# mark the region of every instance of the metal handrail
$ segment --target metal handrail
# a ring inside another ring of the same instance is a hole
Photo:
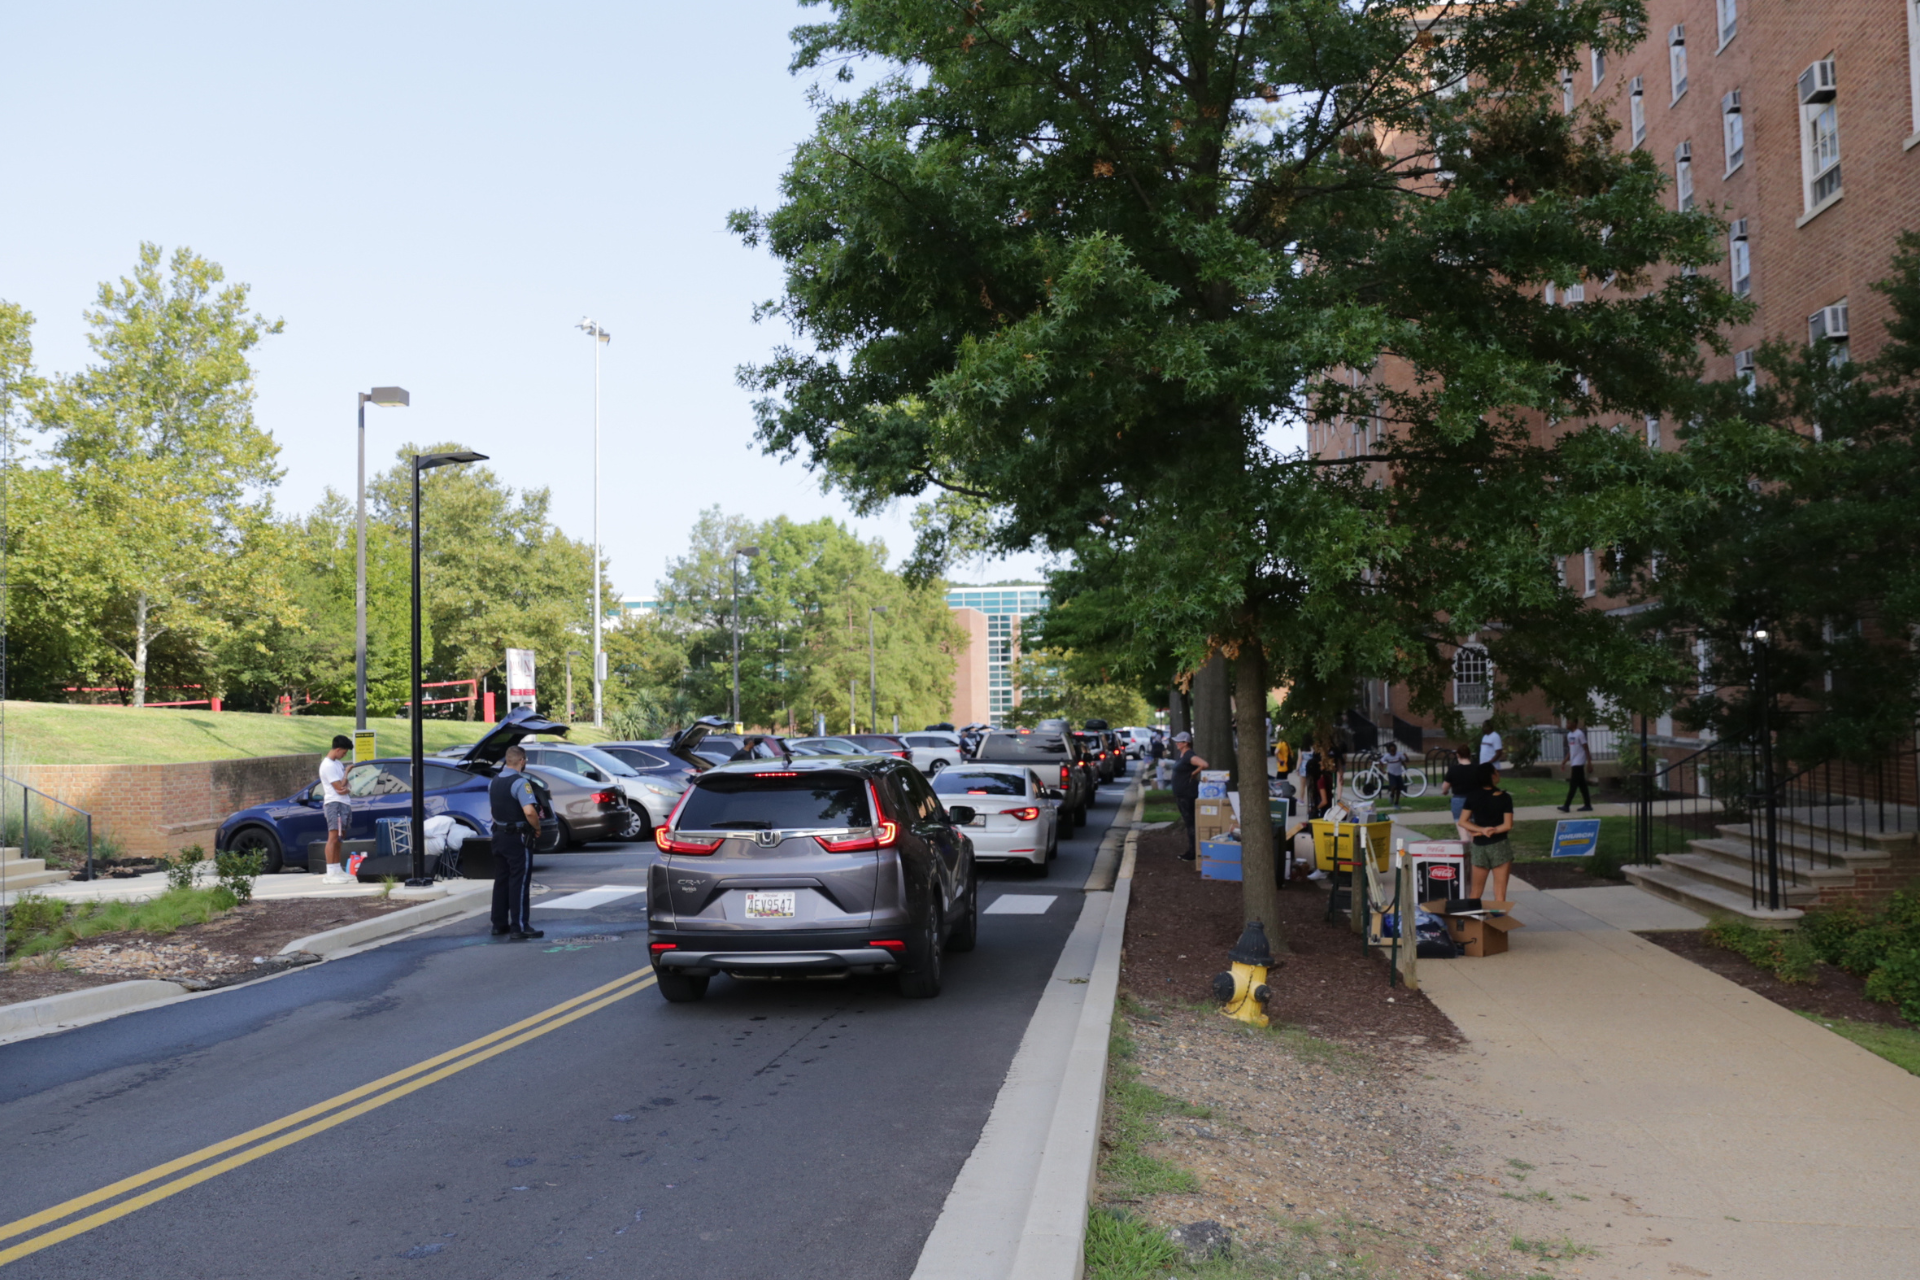
[[[90,812],[73,805],[12,777],[0,774],[0,783],[18,786],[23,790],[21,851],[23,858],[32,856],[30,837],[30,807],[25,801],[25,794],[30,793],[83,817],[86,821],[87,841],[86,872],[85,878],[90,881],[94,879],[94,841],[93,816]]]

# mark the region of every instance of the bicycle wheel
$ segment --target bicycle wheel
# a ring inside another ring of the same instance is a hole
[[[1384,776],[1370,768],[1352,775],[1348,788],[1357,799],[1370,800],[1379,795],[1384,785]]]
[[[1405,774],[1405,782],[1403,794],[1409,798],[1417,798],[1422,796],[1426,793],[1428,786],[1428,779],[1424,771],[1412,770]]]

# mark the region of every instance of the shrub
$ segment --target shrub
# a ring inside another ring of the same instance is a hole
[[[1724,917],[1711,922],[1704,933],[1711,944],[1734,952],[1783,981],[1790,983],[1813,983],[1820,957],[1811,940],[1797,931],[1761,930],[1743,919]]]
[[[1806,935],[1821,959],[1838,966],[1848,942],[1868,924],[1868,916],[1857,902],[1845,900],[1836,906],[1809,911],[1799,925],[1800,931]]]
[[[200,845],[192,845],[181,849],[177,857],[159,859],[160,864],[167,874],[169,890],[192,889],[197,867],[206,859],[205,851]]]
[[[37,937],[51,933],[65,923],[71,904],[28,891],[22,894],[7,912],[5,936],[6,948],[9,953],[22,951]]]
[[[1920,946],[1911,943],[1891,949],[1867,979],[1865,993],[1869,998],[1896,1005],[1905,1019],[1920,1025]]]
[[[264,872],[266,859],[264,853],[257,851],[243,853],[236,851],[225,851],[215,854],[215,864],[219,885],[233,896],[237,903],[245,903],[251,900],[255,880]]]

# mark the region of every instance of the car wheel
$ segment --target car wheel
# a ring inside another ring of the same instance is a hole
[[[977,872],[971,874],[961,917],[956,922],[947,940],[946,949],[958,953],[972,952],[977,944],[978,920],[978,891]]]
[[[232,851],[240,853],[261,853],[264,857],[263,874],[278,874],[283,868],[283,859],[280,841],[270,830],[256,826],[247,826],[236,833],[229,846]]]
[[[629,803],[637,824],[626,838],[626,842],[635,843],[653,840],[652,825],[644,807],[636,803]]]
[[[903,997],[914,999],[934,998],[940,994],[942,976],[941,913],[937,903],[929,903],[924,923],[908,940],[905,957],[905,967],[897,976],[898,991]]]
[[[703,999],[707,991],[709,976],[695,976],[656,970],[658,990],[669,1003],[692,1003]]]
[[[936,759],[930,764],[929,775],[936,775],[945,768],[949,767],[951,762],[945,759]]]

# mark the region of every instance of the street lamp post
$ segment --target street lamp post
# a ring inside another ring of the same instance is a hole
[[[736,547],[730,558],[732,577],[731,629],[732,633],[732,689],[731,720],[737,723],[740,719],[739,663],[738,574],[740,557],[757,557],[761,550],[756,546]]]
[[[1773,910],[1781,909],[1776,798],[1774,792],[1770,713],[1770,694],[1768,664],[1769,634],[1766,629],[1756,629],[1753,634],[1759,719],[1759,748],[1767,869],[1768,907]]]
[[[412,874],[407,883],[411,887],[431,885],[424,859],[424,755],[422,701],[420,478],[422,471],[452,464],[463,464],[486,460],[487,456],[473,451],[456,451],[412,456],[411,611],[411,757],[410,784],[411,796],[409,838],[412,860]]]
[[[578,650],[567,650],[566,655],[566,717],[569,724],[574,721],[573,679],[572,658],[583,655]]]
[[[879,721],[877,711],[877,675],[875,651],[875,636],[873,616],[877,613],[882,614],[887,613],[887,606],[870,606],[868,613],[869,628],[870,684],[870,732],[878,732]]]
[[[610,340],[610,333],[590,318],[584,318],[577,326],[595,340],[594,383],[593,482],[593,644],[593,723],[597,728],[603,726],[603,677],[601,565],[599,526],[600,462],[600,364],[601,350]]]
[[[376,387],[370,392],[357,393],[358,415],[356,606],[356,680],[355,691],[356,729],[365,731],[367,715],[367,611],[365,463],[365,407],[368,401],[383,406],[406,406],[410,404],[409,392],[399,387]]]

